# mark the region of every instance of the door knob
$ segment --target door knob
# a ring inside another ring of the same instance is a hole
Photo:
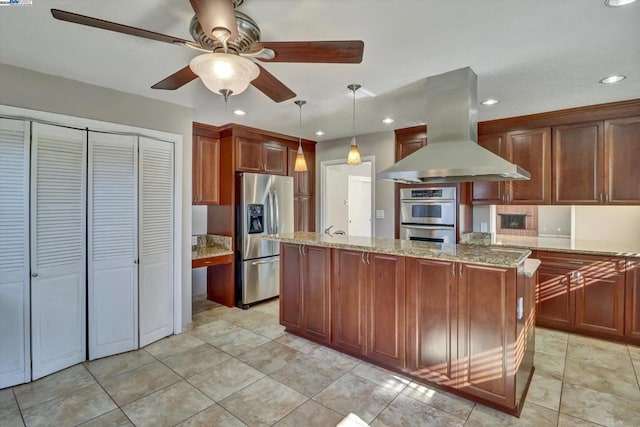
[[[35,278],[36,277],[38,277],[38,274],[36,273],[32,273],[31,276]]]

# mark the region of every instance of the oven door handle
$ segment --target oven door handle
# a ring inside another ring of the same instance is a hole
[[[447,226],[432,226],[412,225],[407,225],[401,224],[401,228],[402,227],[410,229],[431,230],[453,230],[454,228],[455,227]]]

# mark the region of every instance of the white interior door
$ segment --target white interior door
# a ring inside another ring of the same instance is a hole
[[[29,285],[29,149],[29,121],[0,119],[0,389],[29,381],[31,373],[30,368]]]
[[[372,218],[371,177],[357,176],[350,175],[348,178],[348,235],[371,237],[372,231]]]
[[[139,344],[143,346],[173,333],[173,266],[174,238],[173,234],[174,212],[174,145],[171,143],[139,137],[139,261]]]
[[[36,379],[85,360],[86,354],[86,174],[86,131],[38,123],[32,123],[31,173],[31,273],[32,377]]]
[[[131,135],[123,135],[89,132],[88,151],[88,272],[88,322],[89,356],[90,360],[138,348],[138,330],[137,197],[137,138]]]

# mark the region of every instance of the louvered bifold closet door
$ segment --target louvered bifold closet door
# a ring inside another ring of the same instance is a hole
[[[88,320],[89,360],[137,349],[138,337],[137,199],[137,140],[136,136],[89,132],[88,159],[88,272]]]
[[[86,131],[37,123],[32,123],[31,171],[31,273],[32,377],[36,379],[85,360],[86,350]]]
[[[140,263],[139,286],[139,337],[141,347],[173,333],[173,259],[174,185],[174,145],[170,143],[139,137],[139,247]]]
[[[0,389],[13,385],[28,382],[30,378],[29,292],[29,197],[29,122],[18,120],[0,119]]]

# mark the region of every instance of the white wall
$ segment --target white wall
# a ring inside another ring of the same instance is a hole
[[[476,205],[472,207],[473,217],[473,232],[482,232],[482,223],[487,224],[487,228],[486,232],[496,231],[491,229],[491,209],[490,205]]]
[[[191,225],[191,191],[192,112],[189,108],[67,79],[0,63],[0,104],[134,126],[179,134],[183,135],[183,167],[182,234],[183,238],[182,247],[182,324],[186,327],[191,321],[191,254],[190,247]]]
[[[207,206],[192,206],[192,235],[207,234],[207,213],[208,211]],[[202,295],[206,294],[207,282],[207,268],[200,268],[192,269],[191,277],[192,283],[192,295]]]
[[[591,240],[606,241],[629,242],[636,242],[640,241],[640,206],[574,206],[573,219],[573,238],[577,240]]]
[[[387,168],[394,163],[395,152],[395,135],[392,131],[357,136],[357,143],[362,156],[375,156],[375,173]],[[376,219],[375,229],[377,238],[394,238],[394,186],[392,182],[375,180],[372,184],[375,188],[375,210],[384,210],[385,219]],[[316,209],[316,230],[320,231],[321,202],[320,198],[321,174],[321,161],[346,159],[351,138],[317,142],[316,147],[316,187],[315,192],[317,196]]]

